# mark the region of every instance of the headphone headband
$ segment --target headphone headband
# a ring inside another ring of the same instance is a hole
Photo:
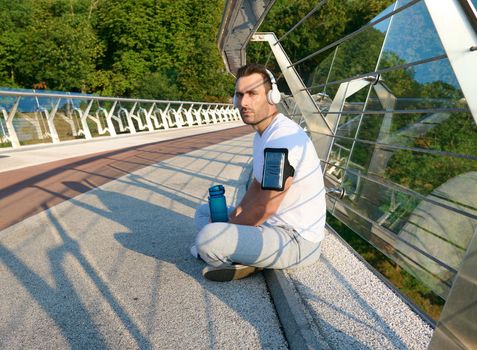
[[[275,84],[276,84],[275,78],[274,77],[272,73],[267,68],[266,71],[269,77],[270,81],[272,85]]]

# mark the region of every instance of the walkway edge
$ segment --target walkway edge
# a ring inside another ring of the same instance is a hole
[[[296,290],[286,271],[282,270],[270,270],[264,270],[264,276],[273,301],[286,338],[290,349],[293,350],[310,349],[324,349],[328,348],[327,344],[321,344],[320,340],[316,338],[316,334],[312,329],[310,322],[306,316],[307,312],[304,305],[300,301]]]

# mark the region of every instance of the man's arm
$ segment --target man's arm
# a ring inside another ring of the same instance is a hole
[[[238,206],[230,216],[229,223],[242,225],[257,226],[263,224],[267,219],[277,211],[287,192],[292,182],[292,177],[288,177],[285,183],[284,189],[283,191],[263,190],[259,182],[254,178],[252,183]]]

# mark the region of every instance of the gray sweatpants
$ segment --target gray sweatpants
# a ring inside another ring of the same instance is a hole
[[[320,243],[309,241],[301,237],[292,227],[282,226],[272,226],[265,224],[257,227],[224,223],[209,223],[210,212],[208,204],[203,204],[197,208],[195,215],[195,224],[198,231],[196,238],[196,246],[202,259],[211,266],[218,267],[226,265],[239,264],[274,269],[281,269],[305,266],[316,262],[320,255]],[[234,208],[228,208],[230,213]]]

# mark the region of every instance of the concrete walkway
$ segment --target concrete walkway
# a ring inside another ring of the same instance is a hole
[[[192,217],[196,206],[206,201],[208,186],[219,183],[225,185],[228,203],[234,204],[242,197],[251,169],[251,133],[243,128],[227,129],[238,125],[232,124],[181,130],[175,148],[159,141],[167,132],[121,138],[121,147],[130,146],[126,153],[110,153],[118,147],[114,140],[32,148],[28,150],[0,152],[0,216],[13,206],[0,231],[0,343],[2,349],[76,348],[81,349],[282,349],[289,348],[360,349],[426,349],[433,330],[362,263],[332,234],[327,234],[320,262],[309,268],[291,271],[269,271],[244,280],[227,283],[216,283],[205,280],[200,273],[205,264],[191,257],[188,250],[194,235]],[[23,212],[21,219],[11,220],[29,201],[41,209]],[[83,164],[107,158],[108,164],[85,170]],[[70,177],[80,172],[83,177]],[[219,129],[223,131],[200,135]]]

